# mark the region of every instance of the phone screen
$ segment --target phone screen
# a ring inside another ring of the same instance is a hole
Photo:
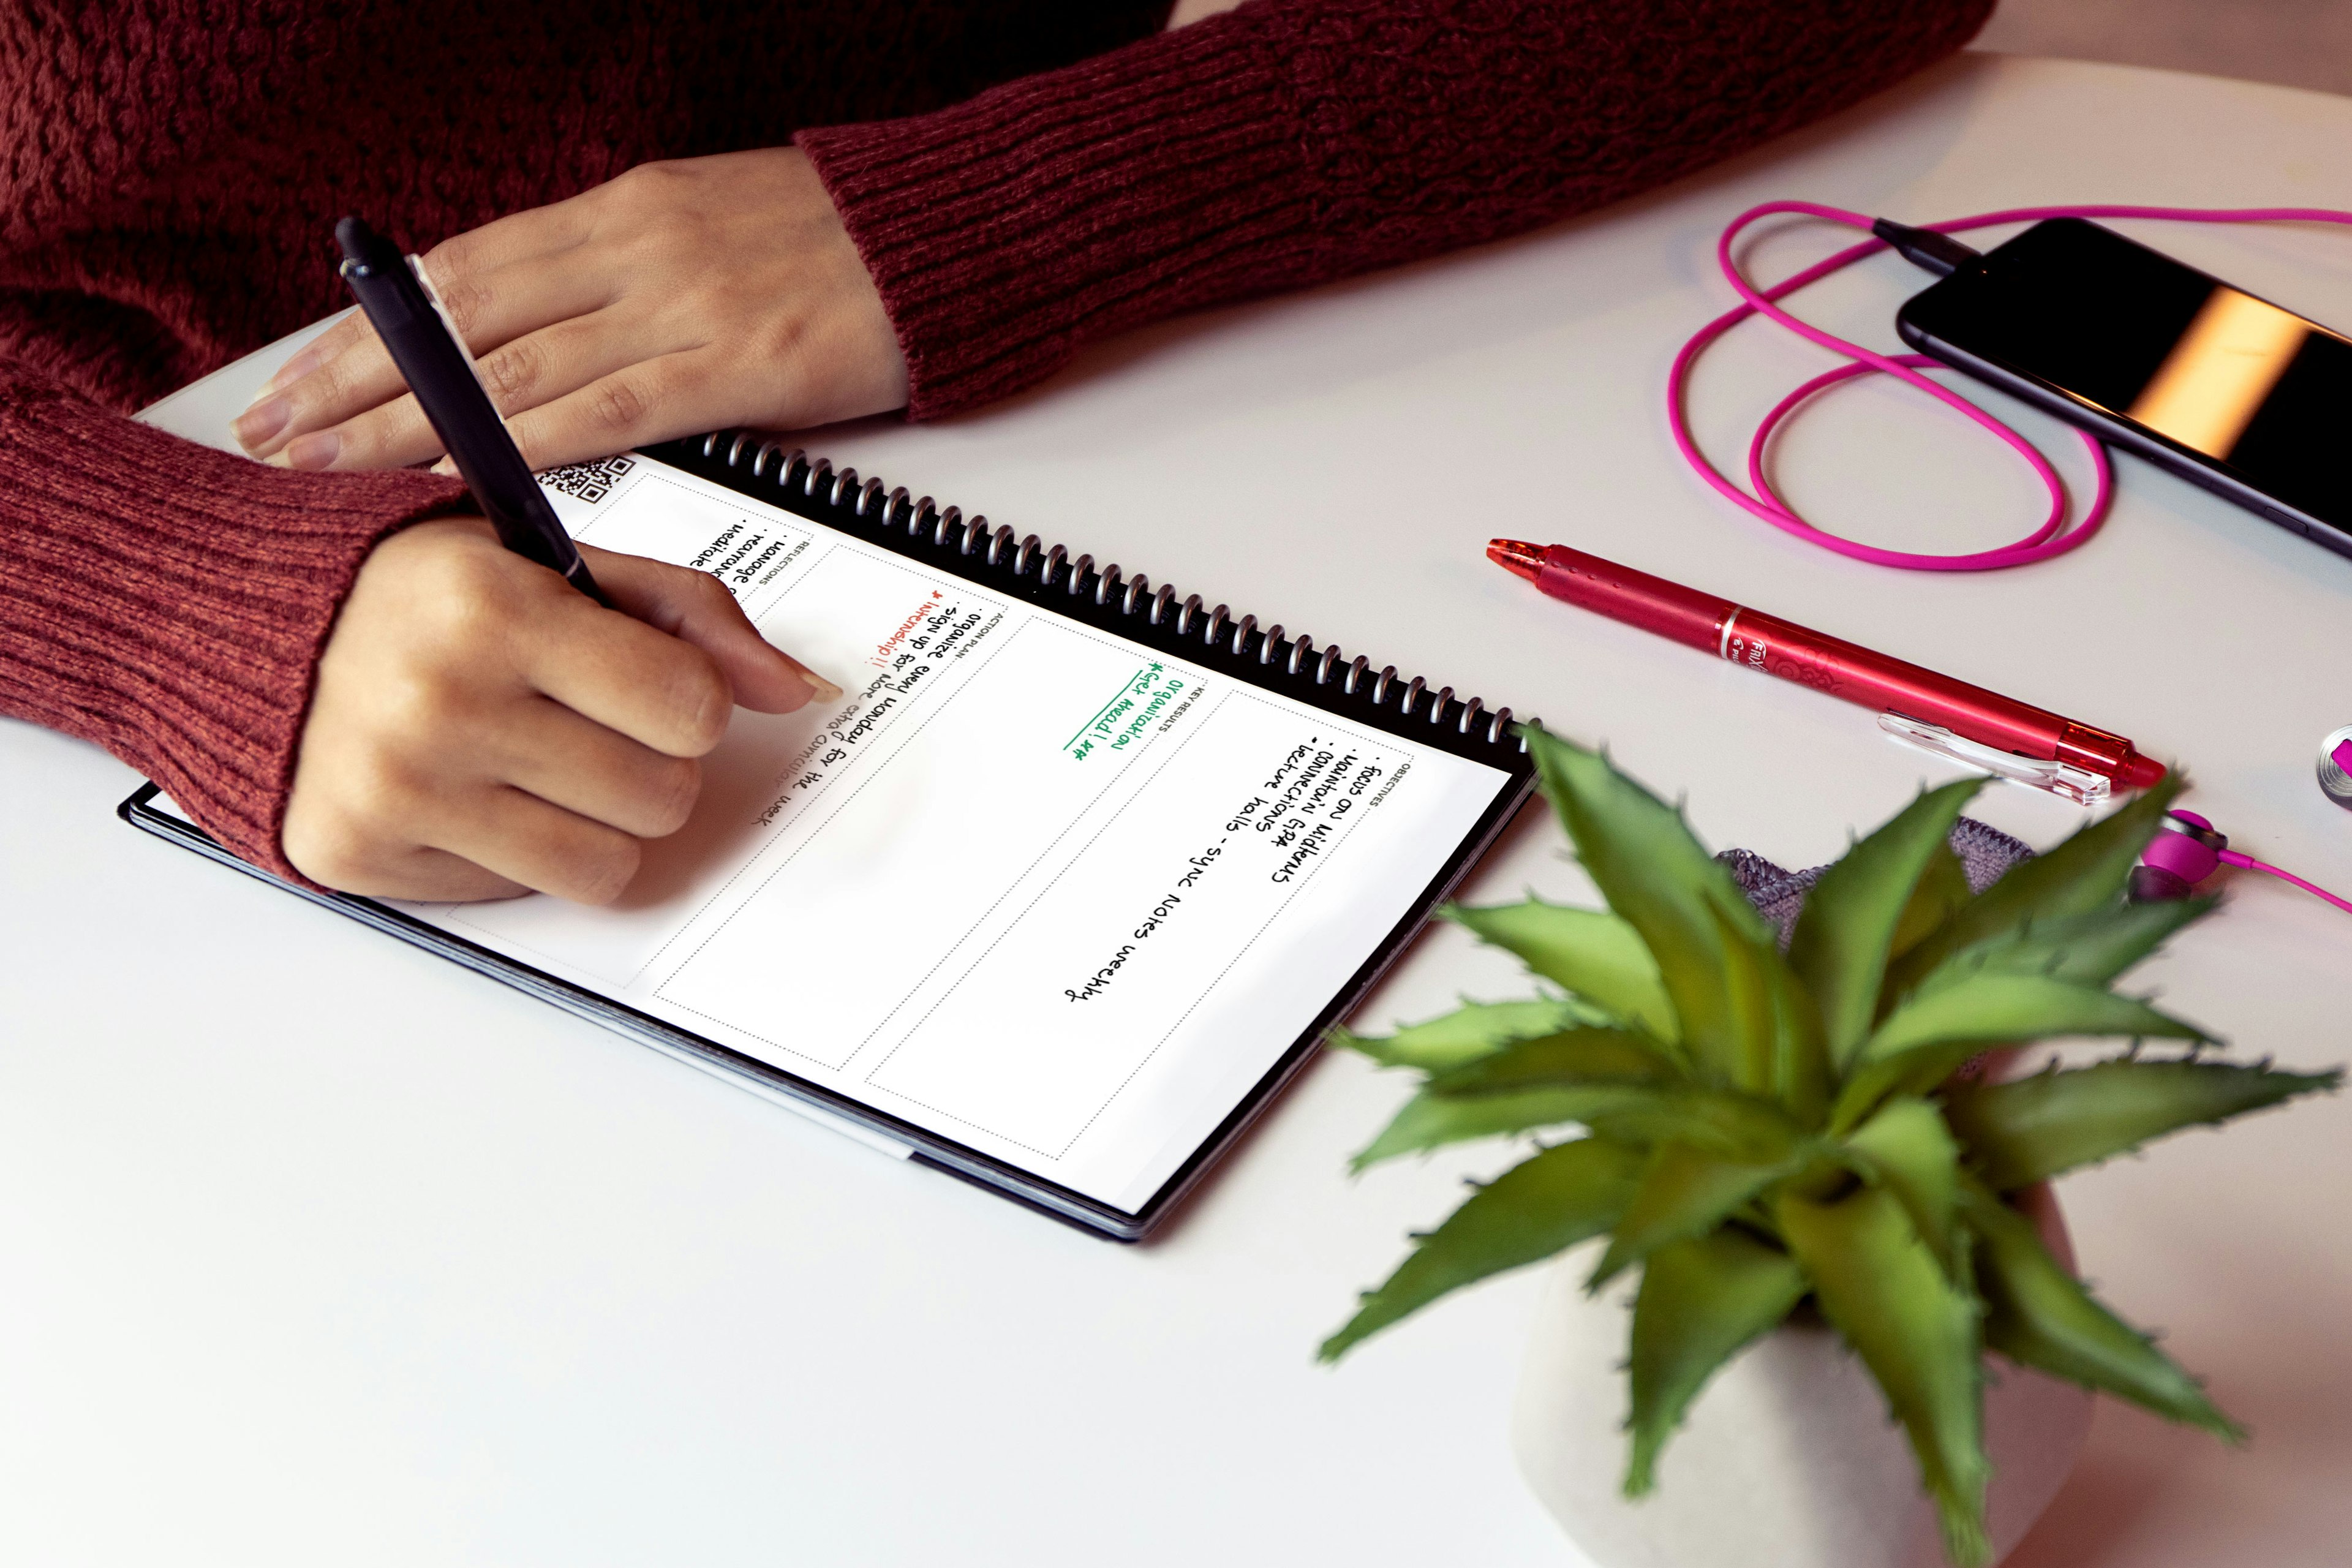
[[[2128,421],[2172,447],[2315,519],[2352,531],[2352,473],[2347,473],[2342,441],[2352,426],[2352,341],[2095,225],[2077,218],[2042,222],[1987,254],[1981,271],[1956,274],[1914,298],[1903,310],[1905,335],[1932,352],[1946,346],[2062,395],[2079,408]]]

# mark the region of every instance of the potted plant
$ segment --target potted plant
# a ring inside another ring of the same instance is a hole
[[[1903,1428],[1951,1563],[1969,1568],[1990,1563],[1983,1385],[2004,1363],[2111,1394],[2234,1440],[2240,1434],[2185,1371],[2095,1299],[2020,1206],[2047,1180],[2191,1124],[2217,1122],[2339,1081],[2211,1058],[2203,1031],[2112,985],[2211,901],[2128,905],[2124,883],[2178,785],[2168,782],[1972,895],[1948,839],[1978,780],[1927,791],[1824,871],[1809,893],[1786,949],[1677,814],[1593,752],[1528,729],[1543,786],[1608,910],[1528,902],[1446,911],[1483,941],[1507,949],[1562,994],[1462,1009],[1381,1039],[1339,1033],[1337,1042],[1423,1079],[1355,1166],[1467,1140],[1579,1127],[1473,1193],[1320,1349],[1325,1361],[1460,1286],[1605,1237],[1585,1291],[1638,1279],[1631,1309],[1624,1497],[1651,1492],[1662,1451],[1708,1381],[1748,1346],[1824,1321],[1860,1363]],[[1962,1071],[1988,1052],[2059,1036],[2130,1039],[2125,1054],[2004,1082]],[[2144,1040],[2179,1041],[2179,1049],[2143,1054]]]

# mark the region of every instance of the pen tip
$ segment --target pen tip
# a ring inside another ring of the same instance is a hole
[[[2147,789],[2159,783],[2166,777],[2168,771],[2164,764],[2134,751],[2127,755],[2116,776],[2116,784],[2128,789]]]
[[[1491,560],[1528,581],[1537,581],[1543,565],[1544,550],[1534,544],[1518,540],[1496,539],[1489,542],[1486,552]]]

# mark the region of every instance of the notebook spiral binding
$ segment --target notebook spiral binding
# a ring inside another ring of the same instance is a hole
[[[1016,531],[893,486],[754,431],[724,430],[651,449],[654,456],[755,494],[771,488],[789,510],[870,536],[900,553],[950,552],[956,574],[976,581],[982,571],[1010,577],[1025,598],[1087,620],[1124,620],[1123,634],[1136,637],[1135,619],[1156,636],[1139,637],[1199,661],[1205,656],[1259,668],[1252,678],[1264,685],[1275,668],[1317,706],[1370,702],[1394,731],[1468,756],[1483,751],[1527,752],[1508,707],[1489,710],[1479,698],[1458,699],[1451,686],[1432,691],[1423,677],[1404,680],[1392,664],[1374,670],[1367,655],[1349,658],[1335,644],[1318,648],[1308,635],[1261,625],[1254,615],[1234,618],[1225,604],[1204,609],[1202,598],[1122,571]],[[1427,731],[1398,723],[1423,720]]]

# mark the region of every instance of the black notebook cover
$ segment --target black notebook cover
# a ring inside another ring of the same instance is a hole
[[[488,948],[377,900],[295,888],[230,855],[192,824],[157,805],[155,785],[142,789],[120,808],[131,824],[280,887],[775,1098],[785,1099],[865,1139],[1089,1230],[1121,1240],[1139,1240],[1162,1220],[1318,1049],[1321,1042],[1409,945],[1433,911],[1529,797],[1534,769],[1508,714],[1328,647],[1160,585],[972,518],[752,433],[727,432],[650,448],[643,455],[1004,595],[1370,728],[1497,769],[1506,778],[1489,805],[1398,921],[1312,1022],[1150,1197],[1130,1212]],[[632,455],[550,473],[547,484],[589,500],[642,458]]]

